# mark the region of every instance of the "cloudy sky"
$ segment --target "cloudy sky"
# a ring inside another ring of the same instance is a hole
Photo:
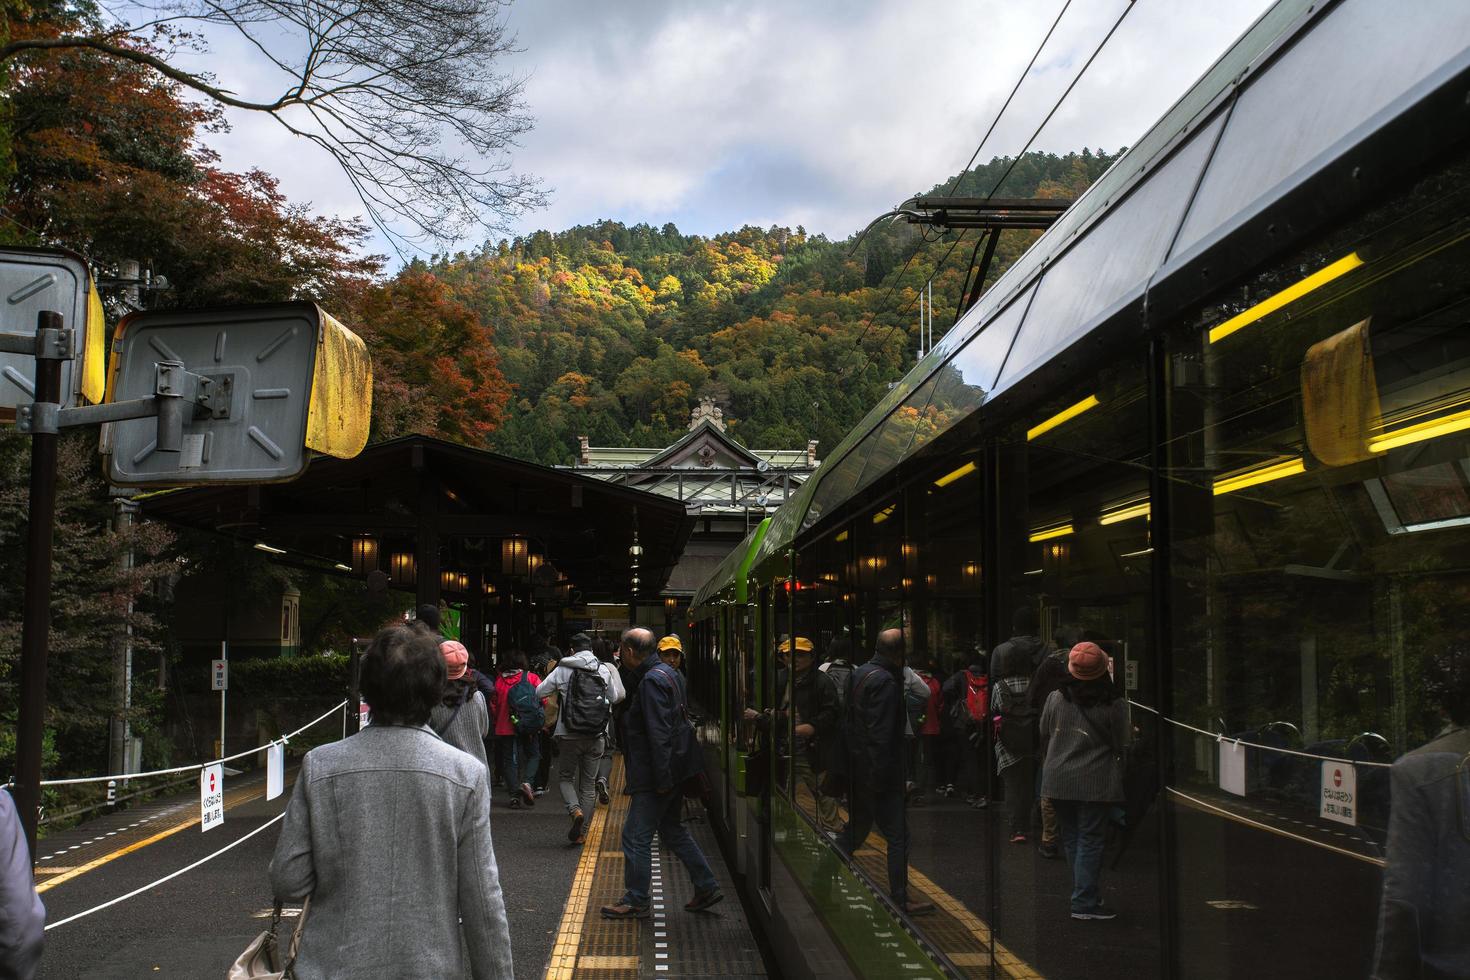
[[[506,15],[522,49],[506,66],[525,81],[525,98],[537,125],[514,155],[514,168],[540,177],[550,194],[550,206],[523,219],[513,230],[556,229],[601,218],[676,224],[685,232],[714,233],[748,224],[783,224],[842,238],[915,191],[928,189],[963,166],[1057,13],[1063,0],[847,0],[700,2],[518,0]],[[1123,25],[1034,145],[1039,149],[1114,148],[1133,142],[1267,6],[1270,0],[1138,0]],[[1120,13],[1128,0],[1075,0],[982,154],[982,160],[1019,150]],[[209,139],[231,169],[259,166],[281,177],[285,193],[327,212],[358,213],[361,207],[331,162],[266,119],[235,113],[232,133]],[[215,36],[212,66],[229,86],[245,93],[264,76],[255,54],[227,37]]]

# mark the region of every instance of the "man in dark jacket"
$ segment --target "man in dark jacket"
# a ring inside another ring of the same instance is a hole
[[[824,672],[814,669],[814,646],[807,637],[798,636],[784,642],[777,653],[781,664],[792,672],[791,706],[795,718],[790,721],[795,744],[790,748],[796,778],[810,791],[816,804],[819,823],[823,826],[835,826],[838,816],[837,801],[821,794],[819,774],[827,769],[827,752],[839,741],[833,736],[842,719],[841,701],[834,680]],[[785,710],[777,713],[777,732],[784,734],[788,721]]]
[[[623,634],[621,646],[622,661],[631,673],[624,737],[626,776],[625,793],[632,796],[620,839],[625,859],[625,893],[619,903],[600,909],[606,919],[646,918],[650,915],[651,847],[655,831],[686,867],[695,888],[695,895],[684,907],[689,911],[702,911],[723,900],[719,884],[697,843],[680,820],[684,782],[703,771],[694,731],[685,714],[686,699],[683,678],[659,659],[653,632],[636,626]]]
[[[874,822],[887,843],[887,866],[890,895],[898,907],[909,915],[933,910],[930,903],[910,902],[907,889],[907,857],[909,841],[905,809],[905,710],[903,673],[906,657],[903,630],[893,627],[878,634],[874,658],[852,671],[846,710],[850,806],[849,822],[835,838],[836,846],[848,856],[865,841]]]

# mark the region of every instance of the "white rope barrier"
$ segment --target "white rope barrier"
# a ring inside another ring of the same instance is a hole
[[[135,897],[176,878],[211,861],[264,831],[284,818],[286,813],[282,812],[261,826],[213,853],[166,876],[123,895],[54,923],[45,925],[46,932],[108,908]]]
[[[254,748],[225,757],[207,762],[141,773],[131,773],[93,777],[84,777],[41,781],[41,787],[75,785],[105,782],[115,780],[122,781],[169,775],[201,770],[210,765],[221,764],[243,758],[260,752],[279,742],[284,743],[326,719],[347,706],[345,699],[326,712],[289,734]]]
[[[1155,708],[1129,699],[1129,704],[1155,715],[1162,721],[1176,727],[1206,736],[1218,742],[1224,742],[1268,752],[1283,754],[1323,761],[1341,763],[1354,766],[1386,768],[1391,768],[1392,763],[1387,763],[1322,755],[1286,748],[1241,740],[1222,733],[1209,731],[1164,716]]]

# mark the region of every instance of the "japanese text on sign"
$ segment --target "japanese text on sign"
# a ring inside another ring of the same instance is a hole
[[[211,662],[211,689],[217,691],[227,690],[228,684],[228,661],[221,659],[216,659]]]
[[[1320,817],[1355,826],[1357,822],[1356,791],[1356,774],[1352,764],[1325,760],[1322,764]]]
[[[201,771],[200,783],[201,801],[201,832],[206,832],[221,824],[224,818],[223,793],[223,766],[217,763],[206,767]]]

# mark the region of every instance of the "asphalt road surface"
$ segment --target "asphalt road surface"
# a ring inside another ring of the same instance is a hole
[[[49,980],[105,978],[174,977],[195,980],[224,976],[229,964],[267,924],[272,903],[266,870],[279,833],[277,824],[203,865],[142,894],[47,932],[41,976]],[[200,832],[198,790],[99,818],[41,841],[38,877],[49,923],[56,923],[164,877],[245,837],[283,812],[289,793],[267,802],[259,773],[226,779],[226,820],[208,833]],[[504,792],[497,791],[492,813],[493,836],[507,905],[517,977],[542,977],[579,855],[567,843],[565,814],[554,788],[531,810],[509,810]]]

